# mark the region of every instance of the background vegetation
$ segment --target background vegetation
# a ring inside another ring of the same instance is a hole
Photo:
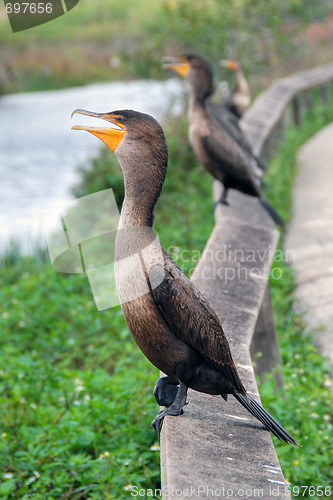
[[[126,5],[116,0],[80,0],[79,4],[70,12],[51,22],[29,30],[13,34],[4,11],[0,11],[0,80],[4,92],[15,91],[57,88],[100,80],[148,77],[166,78],[160,68],[160,57],[191,51],[204,55],[214,62],[226,57],[235,57],[241,59],[249,77],[252,88],[261,88],[276,76],[313,66],[321,62],[327,62],[332,58],[333,24],[329,17],[332,7],[330,0],[314,1],[290,0],[283,2],[276,0],[236,0],[232,2],[224,0],[126,0]],[[219,70],[218,76],[226,76],[225,70]]]

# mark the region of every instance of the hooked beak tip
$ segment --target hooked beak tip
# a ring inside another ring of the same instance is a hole
[[[75,110],[71,113],[71,118],[74,118],[72,117],[80,111],[77,109]]]
[[[102,118],[103,113],[97,113],[89,111],[82,109],[76,109],[72,112],[71,117],[71,118],[76,114],[78,114],[88,116],[96,117],[98,118]]]

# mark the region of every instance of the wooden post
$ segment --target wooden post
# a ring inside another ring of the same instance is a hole
[[[304,95],[305,97],[305,106],[307,111],[310,112],[312,111],[313,107],[313,90],[311,89],[307,91],[306,91]]]
[[[301,114],[301,107],[299,95],[295,95],[292,101],[292,106],[293,112],[294,122],[296,126],[300,126],[301,124],[302,119]]]
[[[324,104],[329,104],[329,84],[325,84],[320,87],[320,90],[321,98]]]
[[[284,124],[285,120],[285,114],[283,114],[280,119],[281,120],[277,121],[274,127],[271,132],[271,134],[268,140],[265,145],[265,147],[268,141],[268,146],[270,155],[271,157],[273,152],[274,153],[277,148],[279,143],[283,137],[285,126]]]
[[[250,347],[251,358],[255,363],[255,373],[265,379],[265,375],[268,373],[274,373],[276,384],[276,389],[280,389],[284,384],[284,380],[282,370],[282,361],[279,349],[278,340],[276,331],[269,287],[267,286],[265,294],[257,322],[255,330]]]

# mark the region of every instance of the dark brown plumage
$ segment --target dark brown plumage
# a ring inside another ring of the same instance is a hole
[[[239,121],[232,112],[225,107],[224,102],[222,104],[214,102],[209,99],[206,99],[205,106],[210,114],[212,114],[217,121],[225,128],[232,138],[241,148],[244,151],[248,154],[251,159],[257,166],[260,169],[264,172],[268,170],[267,166],[263,160],[253,152],[248,142],[240,125]],[[260,179],[263,173],[259,172]],[[262,178],[260,182],[263,182]]]
[[[123,110],[99,115],[102,119],[121,126],[121,131],[109,128],[97,129],[86,127],[74,127],[92,132],[109,145],[118,158],[124,174],[125,186],[125,195],[116,242],[116,258],[115,269],[117,288],[126,322],[137,344],[149,360],[168,376],[158,382],[155,393],[159,402],[170,407],[158,414],[153,423],[159,434],[164,415],[179,415],[186,401],[187,387],[209,394],[221,394],[226,400],[227,394],[232,394],[256,417],[279,438],[296,445],[296,441],[247,393],[240,379],[233,361],[228,343],[217,315],[200,292],[184,274],[162,247],[153,232],[153,211],[166,175],[168,152],[163,130],[151,116],[136,112]],[[77,112],[94,116],[98,115],[80,110]]]
[[[205,58],[195,55],[186,55],[179,58],[180,63],[167,65],[172,69],[187,77],[191,88],[191,95],[189,109],[189,139],[196,155],[199,160],[214,177],[223,183],[224,189],[220,202],[227,203],[227,192],[231,187],[244,193],[258,198],[265,209],[276,223],[284,228],[284,222],[281,217],[263,196],[261,190],[263,166],[256,156],[252,153],[245,140],[238,131],[238,136],[235,135],[237,130],[233,123],[228,121],[223,114],[219,113],[219,109],[211,103],[210,99],[213,89],[213,73],[211,65]]]

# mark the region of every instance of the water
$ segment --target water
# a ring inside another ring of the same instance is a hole
[[[88,123],[83,116],[78,115],[71,119],[71,114],[74,109],[79,108],[100,112],[128,108],[148,113],[161,121],[169,111],[172,102],[174,113],[180,104],[177,98],[181,92],[181,84],[176,78],[165,82],[149,81],[141,81],[97,84],[57,91],[16,94],[0,97],[0,253],[6,248],[11,238],[19,241],[21,249],[25,254],[32,251],[38,239],[43,240],[43,219],[51,219],[72,197],[70,189],[78,181],[76,171],[78,166],[86,163],[97,154],[102,143],[88,133],[71,131],[71,125]],[[94,125],[93,120],[89,120],[90,124]]]

